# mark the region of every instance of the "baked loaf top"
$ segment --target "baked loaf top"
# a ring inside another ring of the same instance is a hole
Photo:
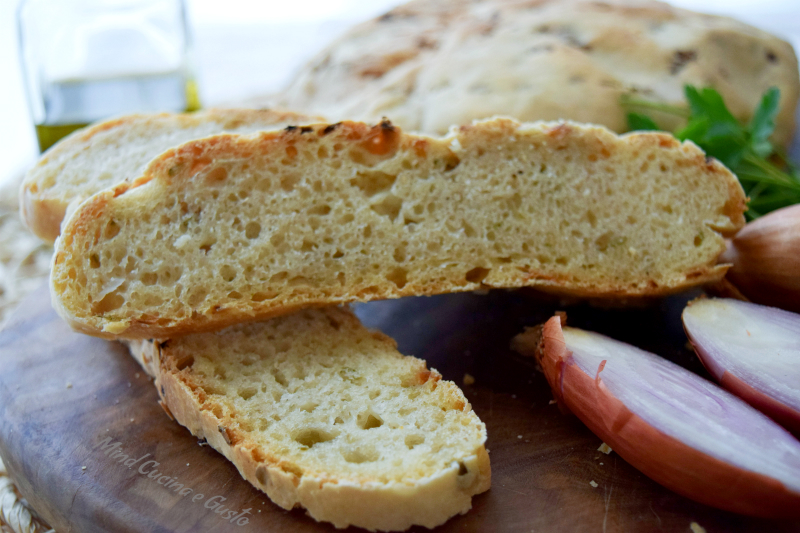
[[[246,136],[220,135],[190,142],[155,159],[142,177],[91,197],[68,219],[56,246],[51,282],[55,308],[75,329],[110,338],[165,338],[291,312],[303,307],[498,287],[532,287],[579,296],[614,297],[662,295],[721,278],[727,267],[715,264],[725,245],[723,238],[742,227],[745,198],[736,177],[689,142],[681,143],[665,133],[636,133],[618,137],[604,128],[565,123],[522,124],[509,119],[496,119],[456,128],[444,139],[405,134],[387,122],[373,127],[360,123],[320,124]]]
[[[452,516],[470,510],[472,496],[490,488],[489,457],[485,449],[486,430],[459,388],[414,357],[401,357],[392,338],[365,329],[354,315],[343,309],[325,308],[303,311],[268,321],[237,326],[220,332],[190,335],[160,343],[141,341],[130,343],[131,352],[154,377],[164,408],[199,438],[203,438],[235,464],[244,478],[262,490],[276,503],[288,510],[300,504],[317,520],[332,522],[337,527],[358,526],[373,530],[404,530],[415,524],[433,528]]]
[[[355,27],[305,66],[276,102],[291,109],[323,114],[329,119],[380,120],[384,115],[405,129],[442,134],[452,125],[503,114],[525,121],[566,119],[604,125],[617,132],[627,131],[626,112],[619,103],[623,93],[674,105],[685,105],[683,85],[715,86],[738,119],[748,121],[766,89],[776,85],[782,93],[773,141],[785,146],[791,141],[800,86],[797,58],[790,44],[763,31],[729,18],[700,14],[645,0],[610,1],[572,0],[417,0],[399,7],[374,20]],[[679,117],[658,115],[658,123],[672,130],[678,126]]]
[[[27,175],[20,189],[20,208],[22,218],[27,227],[44,240],[51,242],[59,235],[61,223],[71,202],[77,203],[97,192],[131,178],[139,177],[152,159],[167,150],[190,140],[224,132],[248,133],[266,129],[279,129],[288,125],[320,121],[319,117],[312,118],[288,112],[247,109],[212,109],[189,114],[136,114],[105,121],[77,131],[65,138],[45,153]]]

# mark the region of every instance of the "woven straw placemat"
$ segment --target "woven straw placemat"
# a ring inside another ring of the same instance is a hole
[[[17,190],[22,179],[21,175],[5,183],[0,190],[0,328],[4,325],[13,310],[27,294],[44,283],[48,276],[52,247],[43,243],[22,225],[19,214],[17,196]],[[36,513],[21,496],[0,459],[0,533],[38,533],[55,532]]]

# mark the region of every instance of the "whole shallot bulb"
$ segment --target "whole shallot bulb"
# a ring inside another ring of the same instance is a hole
[[[741,293],[751,301],[800,313],[800,203],[775,211],[748,224],[731,240],[727,249],[720,258],[720,262],[733,264],[726,277]]]

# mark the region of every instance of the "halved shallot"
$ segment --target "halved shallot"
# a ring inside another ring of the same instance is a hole
[[[730,299],[698,299],[685,308],[682,316],[685,330],[695,350],[705,367],[721,385],[800,436],[800,315],[776,308]]]
[[[562,328],[559,317],[553,317],[540,329],[530,329],[515,339],[514,348],[524,354],[536,356],[559,403],[569,409],[626,461],[662,485],[689,498],[719,508],[753,516],[774,517],[800,517],[800,442],[771,420],[738,398],[699,376],[663,358],[601,335],[572,328]]]

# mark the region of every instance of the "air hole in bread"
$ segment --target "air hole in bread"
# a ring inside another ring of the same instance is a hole
[[[343,456],[346,461],[350,463],[359,464],[370,462],[373,462],[379,459],[379,454],[373,446],[365,446],[360,448],[347,450],[343,452]]]
[[[216,242],[216,239],[215,239],[204,242],[199,247],[200,251],[201,250],[207,255],[210,251]]]
[[[226,264],[220,267],[220,276],[227,282],[231,282],[235,279],[237,275],[237,270],[230,265]]]
[[[228,178],[228,173],[226,169],[222,167],[216,167],[209,171],[206,176],[206,183],[213,185],[219,183],[223,181]]]
[[[268,478],[267,469],[264,465],[259,465],[256,470],[256,478],[259,484],[265,487],[268,485]]]
[[[313,412],[318,406],[318,404],[313,402],[308,402],[303,405],[299,408],[302,410],[309,413]]]
[[[321,429],[315,428],[305,428],[294,434],[292,437],[295,441],[306,448],[310,448],[318,444],[330,441],[334,439],[335,435]]]
[[[703,243],[704,237],[703,233],[698,233],[694,238],[693,242],[695,247],[699,247]]]
[[[301,176],[296,173],[284,173],[279,180],[280,186],[284,191],[288,192],[292,192],[295,188],[297,184],[301,181]]]
[[[193,366],[195,361],[193,355],[186,355],[176,360],[176,370],[180,371]]]
[[[395,220],[399,214],[403,204],[403,200],[400,198],[392,194],[387,194],[379,201],[371,205],[372,210],[379,214],[387,217],[391,220]]]
[[[227,294],[228,298],[233,299],[240,299],[242,298],[242,294],[240,292],[236,291],[232,291]]]
[[[282,386],[286,388],[288,384],[288,380],[281,371],[277,369],[273,371],[273,376],[276,382]],[[287,351],[285,350],[278,350],[279,352],[283,351]]]
[[[257,390],[255,387],[248,387],[238,390],[238,395],[245,401],[250,399],[257,394]]]
[[[357,416],[357,423],[360,428],[366,430],[377,428],[383,426],[383,421],[380,417],[375,414],[371,412],[367,411],[367,412],[362,413]]]
[[[407,446],[409,450],[413,449],[414,447],[424,443],[425,441],[425,436],[418,434],[413,434],[405,437],[404,442],[406,446]]]
[[[448,155],[444,157],[443,161],[444,167],[444,172],[449,172],[455,169],[461,163],[460,158],[456,155],[452,153],[448,153]]]
[[[287,285],[291,287],[302,286],[307,286],[311,285],[309,279],[303,276],[295,276],[288,280]]]
[[[190,306],[195,307],[204,301],[207,296],[207,290],[199,286],[195,286],[190,289],[187,295],[186,301]]]
[[[366,195],[370,197],[390,189],[396,181],[397,176],[379,171],[361,171],[356,173],[356,176],[350,180],[351,185],[357,187]]]
[[[270,283],[281,283],[287,280],[288,278],[288,272],[284,271],[282,271],[273,275],[269,278]]]
[[[245,234],[246,238],[250,239],[254,239],[260,236],[261,229],[261,225],[257,222],[249,222],[245,227]]]
[[[396,262],[401,263],[405,261],[406,257],[406,243],[402,243],[394,249],[393,257]]]
[[[118,234],[120,230],[120,227],[114,220],[110,220],[106,226],[104,232],[104,238],[108,239],[112,238]]]
[[[490,269],[479,267],[475,267],[466,273],[465,277],[468,282],[475,283],[481,283],[486,277],[489,273]]]
[[[463,222],[463,227],[465,235],[470,238],[473,238],[477,236],[477,232],[476,231],[468,222],[464,221]]]
[[[90,267],[94,269],[99,268],[101,264],[100,260],[97,254],[92,254],[90,257]]]
[[[113,292],[104,296],[100,301],[96,302],[92,305],[92,312],[98,314],[103,314],[120,308],[125,302],[125,300],[119,293]]]
[[[308,212],[312,215],[317,215],[324,216],[329,214],[332,210],[330,206],[331,205],[323,204],[321,205],[316,205],[310,208]]]
[[[393,269],[386,275],[386,279],[394,284],[399,288],[403,288],[407,283],[407,270],[400,267],[398,267]]]

